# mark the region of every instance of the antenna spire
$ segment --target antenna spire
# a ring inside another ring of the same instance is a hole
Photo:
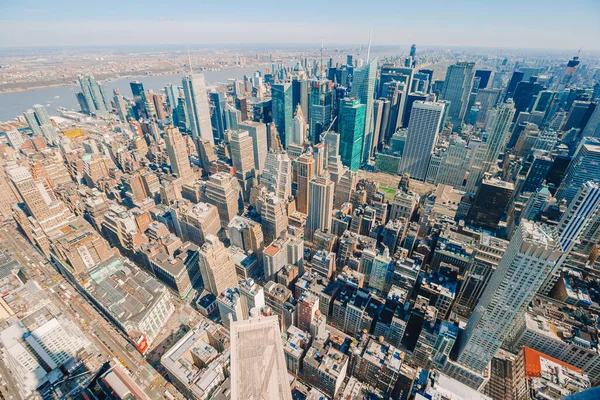
[[[369,38],[367,54],[367,64],[370,60],[371,42],[372,38],[372,29],[371,27],[369,34]]]
[[[190,54],[189,47],[190,46],[186,45],[188,56],[188,60],[190,71],[190,75],[193,75],[193,72],[191,58]]]
[[[325,72],[325,69],[323,63],[323,58],[324,42],[322,37],[321,40],[321,61],[320,59],[321,66],[320,64],[321,72],[321,76],[322,78]]]

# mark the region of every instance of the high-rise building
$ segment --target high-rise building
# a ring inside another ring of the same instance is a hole
[[[295,115],[293,119],[292,132],[292,138],[291,142],[299,145],[303,145],[306,140],[307,126],[302,109],[299,104],[296,109]]]
[[[333,107],[334,91],[332,90],[332,83],[328,81],[313,81],[310,93],[309,131],[309,138],[315,144],[320,142],[321,134],[328,129],[331,123],[333,111]]]
[[[312,238],[315,230],[327,231],[331,229],[334,193],[334,183],[327,173],[311,180],[309,187],[309,197],[307,225],[308,238]]]
[[[373,112],[374,92],[377,69],[377,57],[371,60],[367,60],[367,64],[363,67],[355,70],[354,73],[350,95],[359,99],[361,104],[365,105],[365,110],[364,133],[361,162],[365,162],[371,155],[371,151],[373,140],[373,131],[374,127],[373,120]]]
[[[556,232],[553,228],[528,221],[522,221],[512,238],[505,253],[469,320],[460,342],[457,363],[468,370],[481,374],[488,366],[494,355],[501,345],[504,336],[516,318],[527,306],[550,272],[561,255]]]
[[[288,222],[288,218],[286,208],[286,202],[271,192],[267,194],[261,203],[261,223],[263,230],[265,242],[270,243],[287,230]]]
[[[449,101],[448,117],[455,123],[459,124],[464,119],[468,105],[468,101],[473,81],[474,74],[473,70],[475,63],[471,62],[459,62],[448,67],[440,99]]]
[[[222,140],[225,138],[226,125],[225,124],[225,117],[226,101],[225,94],[221,92],[210,92],[209,97],[211,102],[213,113],[212,111],[211,121],[213,129],[213,135],[215,139]]]
[[[272,85],[271,89],[272,93],[272,107],[273,121],[279,133],[282,145],[286,150],[288,145],[292,142],[293,104],[292,87],[290,83],[279,83]]]
[[[296,210],[304,214],[308,214],[308,205],[310,190],[310,181],[315,177],[315,161],[311,153],[303,153],[296,161],[297,188],[296,193]]]
[[[138,81],[131,81],[130,84],[134,102],[135,103],[134,112],[136,119],[139,119],[145,117],[145,113],[144,106],[146,102],[144,88],[142,83]],[[85,91],[83,91],[84,96],[87,102],[88,100]]]
[[[404,172],[409,173],[411,178],[424,181],[426,177],[430,159],[433,149],[436,143],[445,109],[445,104],[436,102],[430,102],[416,101],[413,106],[408,128],[408,133],[402,159],[400,165],[400,172]]]
[[[231,155],[232,162],[237,178],[240,183],[245,200],[248,201],[250,194],[250,190],[252,186],[252,182],[255,177],[255,170],[253,141],[248,132],[244,130],[229,131]]]
[[[507,135],[515,112],[515,108],[512,101],[508,100],[495,113],[491,130],[490,130],[487,141],[487,153],[484,162],[483,173],[488,172],[492,166],[496,164],[499,155],[503,151],[507,141]]]
[[[499,223],[502,218],[509,203],[514,190],[514,184],[500,180],[491,178],[483,180],[480,186],[472,206],[467,215],[467,223],[473,226],[495,232]]]
[[[39,136],[43,136],[43,134],[40,125],[37,120],[36,117],[34,110],[30,109],[25,111],[24,110],[23,116],[24,114],[25,119],[34,135]]]
[[[196,141],[199,136],[204,140],[208,140],[214,146],[213,128],[211,122],[210,109],[204,76],[201,72],[200,74],[183,75],[182,81],[187,109],[188,113],[192,136]]]
[[[254,168],[260,173],[262,173],[267,155],[268,151],[267,136],[267,131],[265,123],[250,121],[245,121],[237,124],[239,129],[248,131],[249,134],[253,142]]]
[[[261,317],[258,310],[254,309],[250,318],[246,320],[232,322],[230,331],[231,343],[231,400],[262,399],[273,399],[292,400],[291,392],[281,336],[281,329],[277,316]]]
[[[173,173],[177,175],[183,182],[187,183],[194,178],[192,169],[188,157],[186,140],[184,138],[177,127],[171,126],[167,126],[165,129],[164,140],[165,138],[165,145]]]
[[[351,99],[347,98],[340,101],[338,128],[340,135],[340,154],[342,163],[353,171],[357,171],[361,164],[364,135],[366,112],[366,106],[360,103],[359,99],[355,98]]]
[[[261,184],[265,186],[268,192],[273,192],[282,200],[287,200],[292,193],[291,187],[292,181],[291,161],[290,160],[287,152],[269,151],[267,155],[264,168],[261,174]]]
[[[218,210],[222,226],[226,227],[231,219],[240,212],[242,199],[240,186],[237,180],[231,175],[224,173],[217,173],[210,176],[209,180],[206,182],[204,200],[205,201],[216,206]]]
[[[477,115],[477,122],[482,125],[485,122],[488,112],[494,108],[498,101],[498,99],[501,93],[500,89],[487,88],[485,89],[480,89],[477,93],[475,101],[479,103],[480,105],[479,113]]]
[[[224,245],[216,236],[208,235],[205,239],[205,243],[199,248],[199,260],[200,270],[205,288],[216,296],[220,295],[224,291],[228,288],[236,287],[238,283],[234,261],[230,252],[226,249]]]
[[[580,143],[567,170],[566,174],[555,196],[558,202],[564,199],[569,204],[575,196],[578,190],[582,187],[585,182],[590,181],[600,183],[600,138],[583,138]]]

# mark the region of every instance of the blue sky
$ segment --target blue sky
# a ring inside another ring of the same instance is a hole
[[[505,47],[600,50],[600,0],[478,0],[411,0],[347,1],[329,0],[280,1],[268,0],[242,1],[236,0],[122,1],[108,0],[48,0],[42,1],[6,0],[4,5],[0,0],[0,47],[141,44],[298,43],[319,43],[322,36],[326,43],[353,44],[366,42],[369,29],[373,30],[373,45],[403,45],[413,43],[424,45]]]

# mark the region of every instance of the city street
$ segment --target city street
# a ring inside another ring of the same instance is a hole
[[[27,274],[38,282],[56,302],[64,306],[60,308],[68,313],[79,326],[91,338],[107,360],[114,359],[122,364],[131,374],[132,378],[146,394],[149,399],[162,398],[167,388],[172,394],[178,394],[177,390],[160,375],[136,349],[123,337],[122,333],[112,326],[99,311],[92,307],[80,293],[61,275],[48,262],[44,256],[22,236],[14,226],[7,224],[0,231],[0,241],[4,244],[15,259],[23,265]],[[11,379],[6,379],[7,387],[0,386],[0,393],[18,393],[18,390],[11,389],[12,385]],[[3,376],[7,376],[4,366],[0,364],[0,372]],[[60,285],[70,291],[70,296],[66,296]],[[53,294],[48,288],[53,288]]]

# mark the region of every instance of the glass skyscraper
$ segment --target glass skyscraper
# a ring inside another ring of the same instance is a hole
[[[292,133],[293,107],[292,87],[290,83],[280,83],[272,85],[272,107],[273,121],[280,136],[283,147],[287,149],[288,144],[291,143]]]
[[[340,154],[342,162],[345,166],[349,167],[351,171],[356,171],[360,168],[363,145],[366,113],[366,105],[362,104],[357,98],[347,98],[340,101],[338,129],[340,134]]]
[[[377,70],[377,58],[374,58],[362,68],[355,70],[353,80],[350,96],[359,98],[361,103],[366,106],[365,115],[365,123],[364,136],[361,160],[363,162],[367,161],[371,154],[373,130],[373,107],[375,83]]]

